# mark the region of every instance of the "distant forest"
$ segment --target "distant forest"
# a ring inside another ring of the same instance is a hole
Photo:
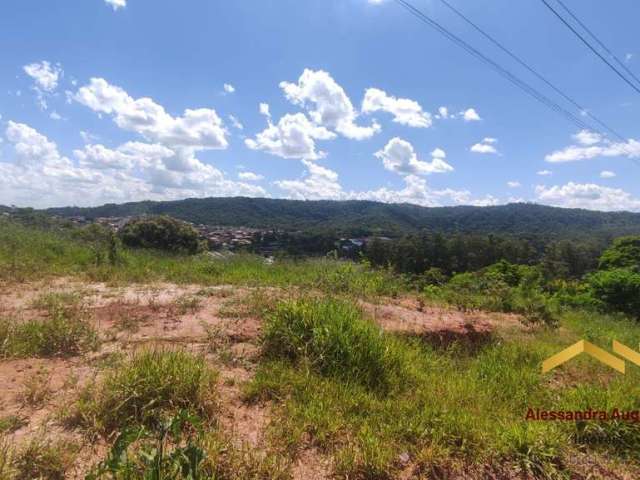
[[[520,237],[539,237],[547,239],[582,239],[586,236],[606,241],[618,236],[640,233],[640,213],[620,212],[601,212],[578,209],[565,209],[525,203],[486,207],[463,206],[430,208],[407,204],[389,204],[366,201],[299,201],[274,199],[234,197],[230,198],[211,198],[158,202],[145,201],[120,204],[109,204],[92,208],[65,207],[47,209],[45,213],[68,217],[72,216],[99,217],[153,215],[167,215],[198,224],[240,226],[291,231],[300,231],[347,236],[360,236],[381,235],[396,237],[420,232],[441,233],[489,234],[495,233]]]

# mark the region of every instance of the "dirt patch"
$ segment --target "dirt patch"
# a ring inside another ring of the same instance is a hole
[[[439,348],[448,346],[454,343],[460,343],[468,347],[477,347],[492,341],[497,330],[504,328],[513,328],[524,329],[517,315],[480,312],[463,312],[453,309],[430,305],[424,305],[413,299],[402,299],[391,303],[374,304],[366,302],[360,302],[361,307],[370,318],[388,331],[410,336],[416,336],[421,338],[426,342]]]
[[[299,453],[292,467],[292,478],[295,480],[322,480],[332,478],[332,465],[330,460],[314,449],[306,449]]]

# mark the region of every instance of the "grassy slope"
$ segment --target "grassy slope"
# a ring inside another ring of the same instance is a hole
[[[270,266],[253,257],[239,257],[227,262],[201,257],[179,257],[147,252],[125,252],[120,266],[95,265],[91,249],[60,236],[6,224],[0,228],[0,271],[5,282],[38,279],[51,275],[81,275],[88,279],[115,282],[146,282],[160,280],[184,283],[295,286],[322,291],[327,298],[295,300],[268,307],[262,357],[255,377],[246,387],[247,401],[273,400],[278,420],[272,424],[272,441],[291,457],[309,444],[335,457],[335,471],[345,478],[394,478],[402,468],[406,458],[425,473],[438,468],[456,469],[456,465],[487,465],[521,469],[541,478],[563,478],[573,469],[570,460],[576,451],[599,452],[620,462],[637,463],[640,444],[640,425],[623,422],[527,422],[524,418],[528,407],[554,409],[640,409],[640,369],[629,365],[626,376],[619,375],[587,358],[580,358],[551,375],[542,375],[539,370],[541,360],[583,337],[609,350],[613,338],[635,347],[640,341],[640,327],[622,318],[565,311],[558,330],[500,330],[494,339],[473,352],[460,346],[442,351],[414,338],[382,334],[351,303],[362,296],[390,295],[402,290],[402,283],[385,272],[371,272],[364,267],[329,261],[278,262]]]

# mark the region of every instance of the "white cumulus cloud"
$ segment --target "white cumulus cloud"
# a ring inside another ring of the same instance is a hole
[[[431,114],[425,112],[419,103],[413,100],[405,98],[398,98],[389,95],[382,90],[375,88],[370,88],[366,90],[362,106],[362,112],[367,114],[382,111],[392,114],[394,116],[393,121],[400,124],[420,128],[429,128],[432,124]]]
[[[288,198],[305,200],[316,199],[349,200],[368,200],[389,203],[409,203],[424,206],[439,206],[445,204],[456,204],[493,205],[498,203],[496,198],[489,196],[478,199],[473,198],[470,192],[465,190],[461,191],[450,189],[436,190],[430,188],[424,178],[414,175],[403,176],[404,187],[397,189],[383,187],[378,189],[365,191],[345,191],[339,183],[339,176],[335,171],[308,161],[304,161],[307,171],[303,178],[296,180],[283,180],[275,182],[276,186],[285,191]]]
[[[89,84],[82,87],[75,93],[74,99],[96,112],[112,115],[115,122],[120,128],[140,134],[147,140],[161,144],[173,149],[188,148],[197,150],[212,149],[226,149],[228,145],[226,136],[227,132],[222,121],[215,110],[207,108],[186,109],[182,116],[175,117],[166,112],[163,107],[150,98],[146,97],[134,99],[123,89],[109,83],[101,78],[92,78]]]
[[[128,0],[104,0],[106,4],[111,6],[115,12],[118,9],[126,7],[126,1]]]
[[[585,146],[592,145],[598,143],[602,140],[602,136],[598,133],[587,130],[581,130],[576,134],[572,136],[576,141],[582,145],[587,145]]]
[[[245,181],[259,181],[264,179],[264,176],[253,172],[248,171],[238,172],[238,178]]]
[[[628,158],[636,158],[640,157],[640,142],[633,139],[629,139],[625,142],[614,142],[602,138],[599,134],[583,130],[572,136],[578,143],[578,145],[571,145],[559,150],[553,152],[545,156],[546,161],[552,163],[559,163],[579,161],[600,157],[619,157],[624,156]]]
[[[380,131],[380,126],[374,122],[368,126],[361,126],[356,123],[357,113],[345,91],[327,72],[321,70],[315,71],[306,68],[296,83],[282,81],[280,85],[287,99],[295,105],[305,108],[314,123],[335,131],[349,139],[361,140],[372,137],[376,133]]]
[[[52,92],[57,88],[60,76],[62,75],[62,68],[58,65],[53,65],[47,61],[42,61],[29,64],[23,67],[25,73],[31,77],[35,81],[36,87],[45,92]]]
[[[243,124],[239,121],[237,117],[231,114],[228,116],[230,122],[233,127],[239,130],[243,130],[244,128]]]
[[[486,154],[497,154],[498,152],[495,146],[497,139],[490,137],[486,137],[480,142],[475,144],[470,147],[470,151],[475,153]]]
[[[468,108],[468,109],[462,112],[460,112],[460,114],[464,120],[464,121],[468,122],[475,121],[480,121],[481,119],[480,115],[477,112],[474,108]]]
[[[621,189],[606,187],[595,184],[582,184],[571,182],[564,185],[548,187],[542,186],[536,187],[536,191],[537,197],[540,202],[556,206],[572,208],[581,208],[610,211],[618,211],[623,210],[636,211],[640,211],[640,199],[634,197],[629,193]]]
[[[334,133],[323,127],[313,123],[302,113],[287,114],[280,119],[276,125],[272,123],[270,117],[267,117],[268,127],[253,139],[245,139],[245,145],[252,150],[260,150],[282,158],[315,160],[323,157],[325,153],[316,149],[316,140],[330,140],[336,137]]]
[[[344,193],[338,179],[338,175],[335,171],[319,165],[311,161],[303,160],[303,164],[307,167],[308,173],[302,180],[282,180],[274,182],[276,186],[286,192],[289,198],[304,200],[327,199],[337,200],[344,198]]]
[[[161,144],[138,142],[128,142],[114,149],[98,144],[90,144],[74,151],[75,162],[61,154],[56,144],[38,131],[25,124],[9,121],[4,135],[13,151],[11,162],[0,162],[0,202],[40,207],[55,205],[93,205],[109,202],[119,202],[152,199],[157,200],[207,196],[229,196],[233,195],[266,196],[266,191],[258,186],[229,180],[217,169],[182,151],[177,152]]]
[[[383,164],[386,169],[403,175],[428,175],[434,173],[443,173],[453,171],[453,167],[447,163],[444,159],[446,155],[444,151],[440,149],[435,149],[432,153],[432,158],[431,162],[419,160],[414,148],[410,143],[402,139],[395,137],[389,141],[383,149],[375,153],[375,156],[383,161]]]

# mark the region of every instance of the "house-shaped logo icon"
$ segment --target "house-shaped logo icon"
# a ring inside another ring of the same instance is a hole
[[[625,361],[585,340],[581,340],[545,360],[542,364],[542,372],[545,373],[581,354],[585,353],[621,373],[625,374]],[[633,363],[640,366],[640,353],[615,340],[613,342],[613,350],[616,354]]]

